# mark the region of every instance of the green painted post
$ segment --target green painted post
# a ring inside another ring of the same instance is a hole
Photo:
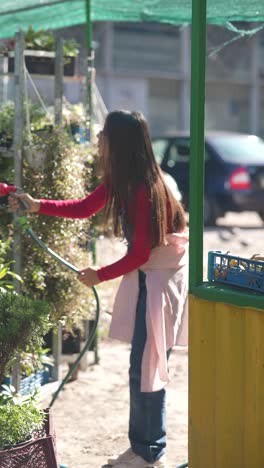
[[[88,108],[88,118],[89,124],[90,136],[91,142],[93,137],[93,132],[92,128],[93,124],[92,118],[93,108],[93,80],[94,58],[94,52],[92,46],[92,33],[91,10],[91,0],[86,0],[86,42],[88,54],[87,86]],[[94,352],[94,363],[97,364],[99,363],[98,342],[98,330],[96,330],[95,336],[93,341],[92,348],[91,348]],[[96,262],[96,256],[95,241],[93,238],[92,245],[92,256],[94,265]],[[93,324],[93,320],[89,320],[89,331]]]
[[[206,0],[192,0],[192,52],[191,57],[192,61],[191,66],[191,150],[190,173],[190,220],[189,224],[190,228],[190,272],[189,287],[191,292],[194,287],[202,284],[203,278],[203,210],[204,188],[204,129],[205,107],[205,67],[206,45]]]
[[[91,10],[91,0],[86,0],[86,41],[88,57],[87,66],[88,64],[87,77],[87,89],[88,107],[87,111],[88,115],[87,114],[89,124],[90,138],[92,138],[92,123],[93,101],[92,89],[93,79],[94,57],[94,52],[92,48],[92,33]]]
[[[88,49],[91,47],[92,41],[92,36],[91,17],[91,7],[90,0],[86,0],[86,42]]]

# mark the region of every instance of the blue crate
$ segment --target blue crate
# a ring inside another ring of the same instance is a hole
[[[26,395],[30,393],[35,390],[36,386],[42,386],[48,383],[49,383],[51,374],[51,366],[47,365],[45,365],[45,369],[39,370],[27,377],[22,378],[21,381],[20,386],[19,393],[23,395]],[[1,383],[8,385],[12,384],[12,377],[4,377],[3,382]],[[0,387],[0,392],[1,390],[1,385]]]
[[[47,370],[43,369],[44,370],[39,370],[29,376],[22,379],[21,380],[20,388],[19,393],[23,394],[21,395],[26,395],[34,391],[37,386],[41,386],[48,382],[49,378],[49,373]]]
[[[208,254],[208,280],[217,283],[222,283],[253,290],[264,293],[264,261],[245,258],[227,254],[221,251],[210,251]]]

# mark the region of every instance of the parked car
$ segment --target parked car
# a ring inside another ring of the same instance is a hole
[[[256,211],[264,222],[264,140],[254,135],[226,132],[208,132],[205,137],[205,179],[204,202],[204,224],[208,226],[215,225],[217,218],[224,215],[228,211]],[[176,181],[182,195],[184,207],[188,210],[189,200],[189,170],[190,148],[190,135],[186,133],[174,133],[153,138],[153,148],[155,156],[163,171],[169,173]]]
[[[169,188],[176,199],[178,201],[182,202],[182,196],[181,192],[180,192],[176,181],[169,173],[165,172],[163,172],[163,175],[166,183]]]

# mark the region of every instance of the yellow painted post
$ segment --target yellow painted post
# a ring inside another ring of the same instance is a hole
[[[243,307],[200,299],[190,295],[190,334],[189,367],[189,468],[264,468],[264,463],[264,315],[264,311],[248,307]]]

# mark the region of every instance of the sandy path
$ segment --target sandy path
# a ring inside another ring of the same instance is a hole
[[[57,445],[60,463],[64,463],[71,468],[77,468],[81,467],[98,468],[106,464],[107,457],[124,450],[128,447],[127,434],[128,408],[128,380],[127,373],[129,354],[129,346],[108,340],[103,340],[100,345],[100,364],[88,368],[87,372],[79,372],[78,381],[68,384],[59,398],[54,405],[55,424],[57,437]],[[173,467],[187,459],[187,353],[173,352],[170,359],[171,382],[168,388],[168,459]]]

